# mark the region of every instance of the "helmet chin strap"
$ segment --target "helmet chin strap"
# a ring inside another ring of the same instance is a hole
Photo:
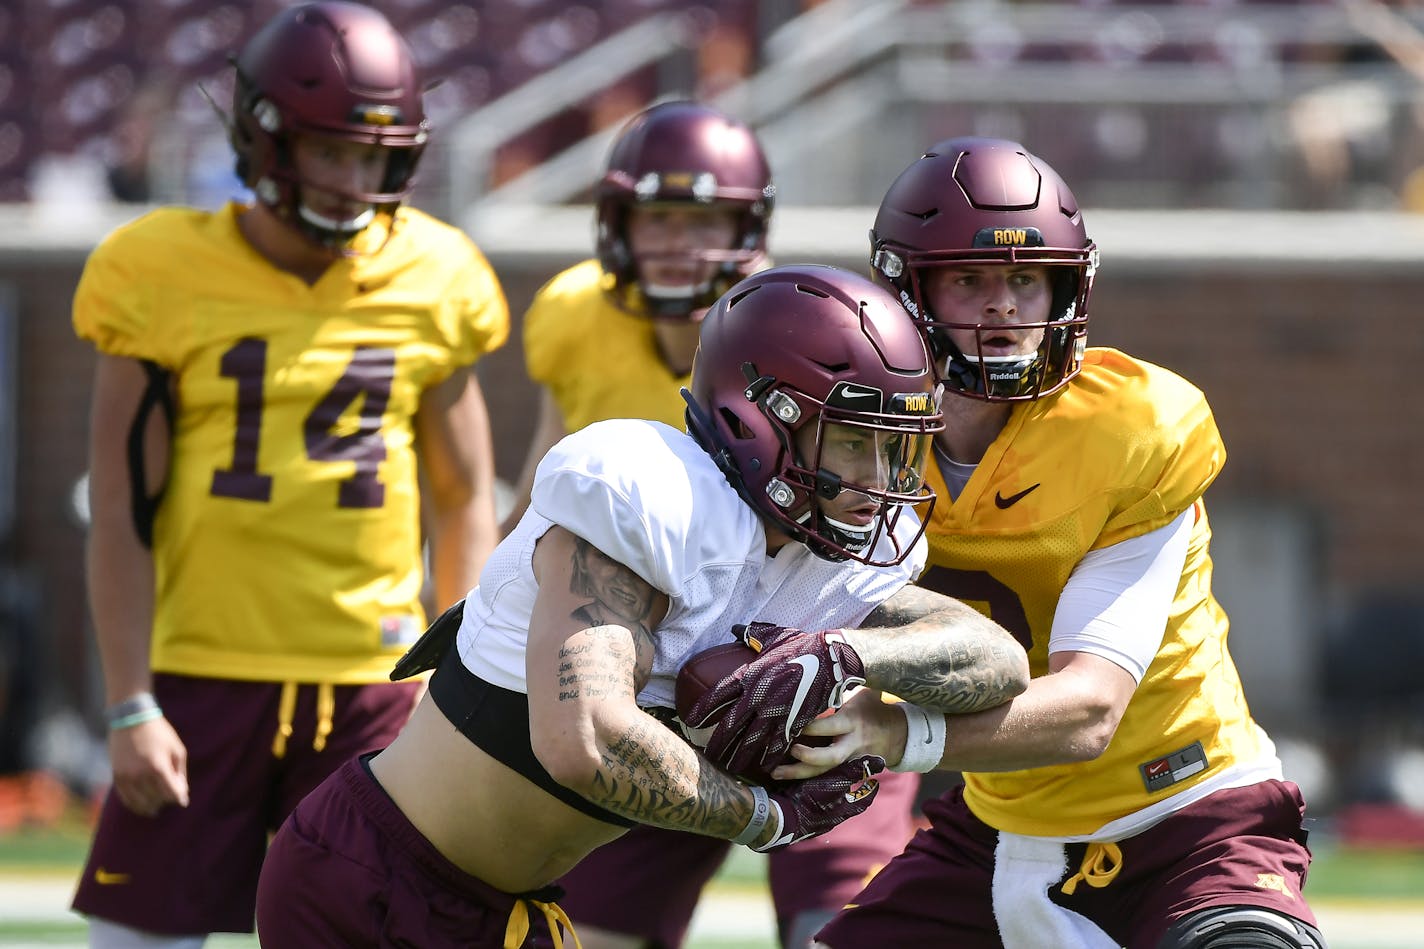
[[[835,519],[827,515],[822,510],[820,514],[821,524],[830,529],[824,532],[834,543],[854,553],[860,553],[868,547],[876,529],[875,523],[863,527],[846,523]],[[813,510],[809,508],[801,517],[796,518],[796,522],[803,527],[807,526],[812,516]]]

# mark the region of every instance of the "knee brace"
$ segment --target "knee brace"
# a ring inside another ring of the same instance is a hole
[[[1177,922],[1164,934],[1156,949],[1327,949],[1324,937],[1316,928],[1287,915],[1264,908],[1241,906],[1212,907],[1190,914]]]

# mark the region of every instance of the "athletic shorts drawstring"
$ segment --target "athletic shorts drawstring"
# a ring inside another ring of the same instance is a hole
[[[293,731],[293,721],[297,697],[298,683],[290,681],[283,683],[279,701],[277,729],[272,744],[273,757],[280,759],[285,756],[288,741]],[[334,686],[330,683],[317,683],[316,712],[317,719],[312,747],[317,753],[325,749],[327,739],[332,732],[335,707]]]
[[[555,949],[563,949],[564,944],[562,932],[566,931],[575,949],[582,949],[581,943],[567,914],[554,902],[546,902],[525,898],[520,898],[515,901],[506,930],[504,945],[504,949],[519,949],[523,944],[530,930],[529,908],[530,904],[543,914],[552,936]]]
[[[1066,880],[1061,888],[1064,895],[1073,896],[1079,881],[1084,881],[1092,888],[1102,888],[1110,884],[1122,868],[1122,855],[1117,843],[1089,843],[1078,873]]]

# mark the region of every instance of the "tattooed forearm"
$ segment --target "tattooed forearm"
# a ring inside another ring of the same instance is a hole
[[[1027,659],[1022,647],[1003,629],[978,612],[956,600],[918,587],[908,585],[874,611],[850,640],[866,664],[868,684],[925,707],[949,713],[970,713],[997,706],[1023,692],[1029,679]]]
[[[751,815],[750,795],[740,784],[700,759],[687,744],[650,716],[640,715],[605,746],[590,798],[602,807],[643,823],[726,838],[735,837],[746,825]]]

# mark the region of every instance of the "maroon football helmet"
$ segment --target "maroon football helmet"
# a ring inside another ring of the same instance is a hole
[[[715,302],[728,288],[763,265],[768,225],[776,194],[764,154],[751,128],[715,109],[689,101],[671,101],[652,106],[635,116],[621,131],[612,148],[604,176],[596,187],[597,253],[603,269],[606,292],[617,306],[635,315],[684,320]],[[670,288],[651,289],[640,280],[640,261],[634,258],[628,235],[628,215],[633,206],[670,203],[734,210],[737,230],[730,248],[691,253],[694,263],[716,265],[711,281],[679,293]]]
[[[990,401],[1029,401],[1058,391],[1080,370],[1086,343],[1089,298],[1098,259],[1097,246],[1089,239],[1075,197],[1055,171],[1017,142],[964,136],[939,143],[901,173],[885,195],[871,231],[871,262],[875,278],[894,288],[906,308],[920,321],[935,357],[936,370],[947,387],[962,394]],[[939,267],[973,264],[1025,264],[1050,264],[1053,298],[1048,322],[1015,324],[1016,329],[1044,329],[1043,340],[1035,354],[1020,356],[986,356],[979,352],[961,352],[944,329],[963,329],[986,335],[994,329],[987,324],[942,322],[932,311],[923,286],[927,271]]]
[[[719,300],[703,321],[690,391],[685,390],[688,430],[711,455],[741,494],[762,515],[822,557],[885,565],[899,563],[909,552],[908,544],[889,559],[872,560],[875,543],[893,524],[904,505],[933,502],[934,494],[923,484],[933,433],[943,426],[932,362],[917,327],[891,295],[862,276],[828,266],[800,265],[769,269],[743,280]],[[826,516],[816,498],[832,499],[848,489],[877,501],[880,509],[867,526],[853,525]],[[848,435],[875,464],[878,484],[858,483],[825,465]],[[804,457],[794,436],[810,425],[815,433],[814,454]]]
[[[237,173],[262,202],[306,236],[326,247],[342,248],[379,213],[391,214],[410,193],[412,177],[429,133],[410,48],[384,16],[370,6],[333,0],[287,7],[264,25],[237,55],[231,140],[237,156]],[[377,192],[343,194],[344,198],[369,204],[372,210],[351,221],[334,221],[319,216],[302,206],[300,180],[293,160],[293,134],[326,135],[350,142],[382,146],[388,155],[384,180]]]

